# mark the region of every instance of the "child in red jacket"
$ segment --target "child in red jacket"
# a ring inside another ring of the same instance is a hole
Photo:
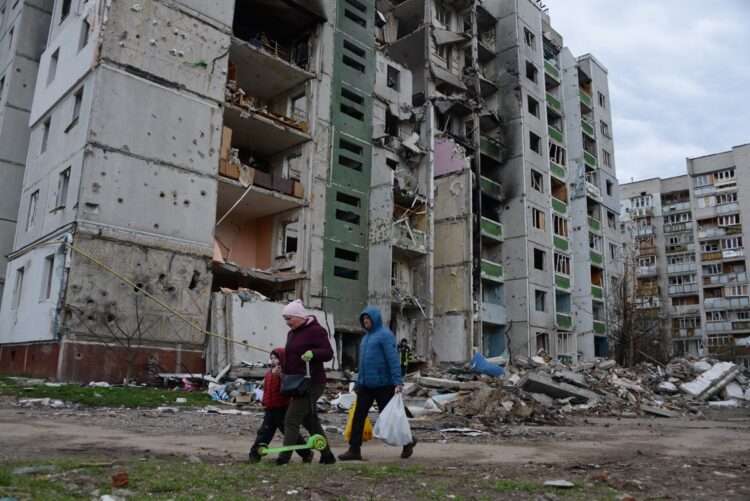
[[[260,444],[270,444],[277,430],[284,432],[284,421],[291,398],[281,394],[280,390],[281,384],[280,373],[285,354],[284,348],[277,348],[270,353],[270,358],[273,368],[266,373],[264,380],[262,402],[265,408],[265,412],[263,420],[249,454],[250,463],[256,463],[260,461],[261,457],[258,451]],[[312,462],[313,453],[309,450],[296,451],[306,463]],[[307,442],[301,437],[297,440],[297,445],[303,445]]]

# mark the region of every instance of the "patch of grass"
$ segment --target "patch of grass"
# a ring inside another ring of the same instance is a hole
[[[543,486],[540,484],[529,482],[519,481],[507,479],[502,479],[494,484],[493,489],[500,491],[512,491],[535,492],[540,492],[544,490]]]
[[[203,406],[208,405],[213,401],[205,392],[175,392],[164,389],[137,387],[95,387],[71,384],[59,386],[48,386],[44,385],[22,386],[12,379],[5,377],[0,377],[0,393],[7,395],[14,395],[20,398],[50,398],[62,400],[66,402],[98,407],[111,407],[152,408],[165,405],[174,406]],[[186,398],[186,403],[175,403],[177,397]]]

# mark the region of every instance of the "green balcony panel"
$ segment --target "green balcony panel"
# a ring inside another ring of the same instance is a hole
[[[550,172],[557,178],[565,182],[567,175],[566,168],[557,164],[553,162],[550,162]]]
[[[565,276],[557,274],[555,274],[555,284],[557,288],[564,289],[570,289],[571,283],[570,277]]]
[[[481,273],[482,277],[490,280],[499,281],[503,281],[503,269],[502,265],[488,260],[481,260]]]
[[[567,204],[564,202],[554,197],[551,198],[552,202],[551,203],[553,210],[559,214],[563,214],[563,215],[567,213]]]
[[[590,228],[595,231],[600,231],[601,227],[601,225],[600,221],[590,216],[588,218],[588,223]]]
[[[499,162],[503,161],[502,160],[501,149],[499,143],[481,135],[480,140],[480,152],[485,155]]]
[[[563,313],[557,313],[556,318],[556,324],[558,328],[566,329],[570,329],[572,326],[572,318],[569,314]]]
[[[587,164],[593,167],[597,167],[597,162],[596,157],[589,153],[585,151],[584,152],[584,159]]]
[[[604,322],[598,321],[594,321],[593,324],[593,331],[597,334],[605,334],[606,332],[606,326]]]
[[[551,64],[549,62],[545,61],[544,66],[546,73],[548,74],[555,79],[555,80],[560,81],[560,73],[558,69],[556,68]]]
[[[501,240],[503,235],[502,232],[502,224],[498,222],[486,217],[482,217],[480,221],[482,235],[488,236],[496,239]]]
[[[593,138],[595,135],[593,126],[588,123],[587,122],[582,120],[581,124],[583,131]]]
[[[548,126],[548,133],[551,139],[552,139],[556,141],[561,144],[564,144],[564,141],[562,133],[550,126],[549,128]]]
[[[553,239],[554,245],[556,249],[566,252],[569,251],[569,240],[563,237],[554,234]]]
[[[486,193],[494,196],[499,199],[502,198],[502,188],[501,184],[482,176],[480,180],[480,186],[482,191]]]
[[[601,266],[603,262],[603,259],[602,254],[594,250],[591,250],[590,253],[591,262],[594,264]]]
[[[551,107],[561,113],[562,111],[562,106],[560,101],[550,94],[548,92],[546,95],[546,101],[550,106]]]
[[[596,299],[602,300],[603,298],[603,288],[595,285],[591,286],[592,297]]]
[[[581,88],[579,91],[580,101],[584,104],[590,108],[592,107],[592,97],[584,91]]]

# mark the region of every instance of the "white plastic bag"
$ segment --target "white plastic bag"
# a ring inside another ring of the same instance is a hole
[[[412,443],[412,436],[405,410],[401,393],[396,393],[380,414],[374,427],[374,433],[375,437],[381,439],[391,446],[404,446]]]

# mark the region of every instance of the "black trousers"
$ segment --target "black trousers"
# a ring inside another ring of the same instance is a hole
[[[358,390],[356,408],[353,419],[350,440],[349,442],[350,450],[358,452],[362,444],[362,437],[364,426],[368,413],[374,402],[377,402],[379,412],[382,412],[394,395],[395,387],[391,385],[374,388],[360,387]]]
[[[266,410],[260,427],[257,432],[257,436],[250,450],[251,453],[258,453],[260,444],[270,444],[277,430],[284,434],[284,425],[286,414],[288,407],[284,407],[271,410]],[[306,457],[312,452],[309,450],[296,451],[302,457]],[[298,435],[296,445],[304,445],[307,441]]]

